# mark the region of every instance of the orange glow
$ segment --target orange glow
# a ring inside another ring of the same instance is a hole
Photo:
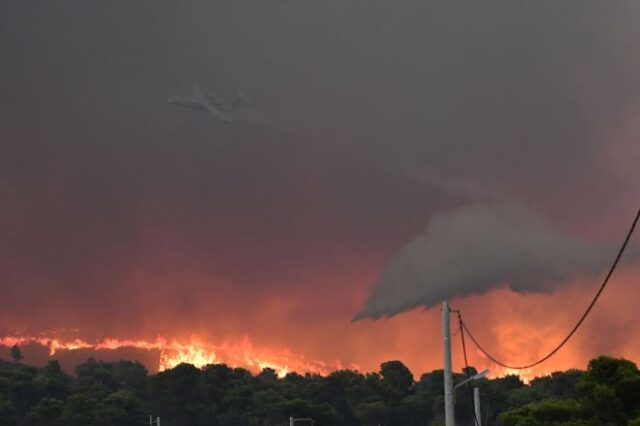
[[[81,362],[92,350],[115,351],[129,348],[152,351],[152,356],[124,351],[126,358],[143,359],[150,370],[164,370],[185,361],[200,366],[213,362],[246,368],[255,373],[266,367],[273,368],[281,376],[289,372],[327,374],[335,370],[347,368],[363,371],[377,371],[383,361],[400,360],[419,378],[422,373],[442,368],[442,340],[439,308],[408,312],[389,319],[351,323],[351,314],[357,310],[363,290],[351,289],[344,298],[345,304],[341,311],[334,308],[334,300],[308,290],[281,295],[271,295],[255,301],[255,308],[238,319],[224,312],[229,322],[218,321],[220,317],[206,317],[206,326],[195,327],[192,323],[159,324],[168,331],[166,336],[136,340],[123,338],[138,331],[133,326],[111,331],[122,338],[77,339],[83,331],[66,329],[61,332],[10,334],[0,338],[1,347],[40,345],[64,362],[63,350],[73,362]],[[460,309],[466,322],[480,343],[496,357],[509,364],[527,364],[545,355],[566,335],[592,298],[600,280],[577,281],[549,294],[518,294],[506,288],[450,302],[453,309]],[[640,361],[640,326],[637,321],[636,300],[628,295],[636,293],[640,272],[635,266],[620,269],[585,323],[564,348],[545,363],[523,372],[499,367],[485,357],[467,340],[468,362],[479,370],[490,368],[490,378],[516,374],[526,381],[538,376],[572,368],[585,369],[589,360],[603,354],[630,359],[635,362]],[[454,370],[460,372],[464,366],[459,334],[452,336]],[[312,299],[316,302],[316,309],[330,312],[319,319],[315,314],[307,316],[306,303]],[[103,352],[105,359],[116,359],[122,352],[110,354]],[[458,327],[454,317],[450,327],[455,334]],[[191,335],[182,333],[181,329],[198,330]],[[27,362],[35,361],[27,355]]]
[[[132,340],[109,338],[93,342],[89,342],[78,339],[64,340],[57,338],[52,338],[28,336],[5,336],[0,338],[0,346],[10,347],[16,345],[22,346],[29,345],[41,345],[49,348],[49,355],[53,356],[60,351],[71,351],[80,349],[103,350],[116,350],[126,348],[132,348],[146,350],[157,350],[160,354],[158,371],[170,369],[182,363],[188,363],[200,367],[210,364],[219,363],[224,363],[232,367],[242,367],[257,372],[265,368],[272,368],[277,372],[278,376],[283,377],[290,371],[305,373],[327,374],[331,369],[339,366],[328,366],[324,363],[319,361],[310,361],[287,350],[276,350],[265,348],[254,348],[250,341],[247,337],[234,344],[227,342],[219,346],[208,344],[196,338],[192,338],[185,341],[174,339],[169,340],[159,336],[154,340]]]

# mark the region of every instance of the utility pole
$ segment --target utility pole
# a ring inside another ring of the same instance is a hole
[[[478,387],[474,387],[474,393],[473,391],[474,399],[474,406],[475,416],[476,426],[482,426],[481,414],[480,395],[480,390]]]
[[[447,301],[443,301],[442,306],[443,348],[444,358],[444,396],[445,402],[444,406],[445,412],[445,426],[455,426],[455,420],[453,394],[452,360],[451,355],[450,326],[450,309]]]

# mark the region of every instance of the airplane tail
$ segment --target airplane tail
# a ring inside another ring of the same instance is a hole
[[[250,104],[252,103],[251,99],[250,99],[240,92],[238,92],[236,96],[231,102],[230,104],[232,109],[234,110],[238,107],[243,104]]]

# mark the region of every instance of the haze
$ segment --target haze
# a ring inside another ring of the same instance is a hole
[[[257,347],[285,349],[310,359],[373,370],[385,359],[402,359],[415,373],[440,367],[438,310],[412,311],[386,320],[350,323],[393,258],[428,230],[434,217],[447,217],[460,209],[516,203],[549,225],[560,241],[580,241],[587,249],[618,246],[639,200],[640,126],[640,3],[619,1],[515,2],[404,2],[400,5],[382,1],[95,2],[79,1],[36,3],[9,1],[0,5],[0,280],[1,286],[0,335],[49,333],[63,329],[86,338],[150,339],[197,336],[216,345],[248,339]],[[513,363],[528,361],[520,358],[553,346],[591,296],[599,271],[570,268],[543,294],[519,294],[504,282],[454,295],[467,296],[452,302],[463,308],[482,341]],[[584,361],[603,352],[638,360],[640,328],[631,319],[630,297],[640,274],[637,264],[626,263],[619,278],[573,345],[547,368],[584,367]],[[165,103],[168,96],[187,94],[194,83],[229,100],[240,90],[254,101],[231,123]],[[473,266],[460,261],[461,276],[474,276]],[[471,362],[480,368],[486,362],[475,354]],[[403,307],[432,306],[418,300]]]

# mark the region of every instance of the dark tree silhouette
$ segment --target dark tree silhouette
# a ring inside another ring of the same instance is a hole
[[[15,345],[11,347],[10,351],[12,359],[17,363],[23,360],[23,355],[21,350],[19,346]]]
[[[220,364],[197,368],[187,363],[151,376],[141,364],[127,361],[107,362],[90,359],[76,367],[73,375],[67,374],[56,360],[38,368],[15,362],[0,362],[0,426],[69,426],[80,425],[109,426],[140,426],[148,424],[149,413],[162,418],[163,424],[182,426],[283,426],[290,416],[313,419],[318,426],[435,426],[443,422],[443,370],[423,374],[417,382],[408,368],[398,360],[382,363],[379,372],[365,374],[349,370],[336,371],[326,376],[291,373],[282,378],[269,368],[254,376],[249,371]],[[474,384],[480,387],[484,414],[488,416],[488,423],[505,426],[542,425],[640,425],[640,374],[634,362],[600,356],[590,362],[587,371],[569,370],[534,379],[527,385],[516,376],[479,380]],[[461,391],[456,394],[456,418],[459,424],[473,424],[472,403],[468,392]],[[461,372],[454,375],[456,384],[467,377]]]

